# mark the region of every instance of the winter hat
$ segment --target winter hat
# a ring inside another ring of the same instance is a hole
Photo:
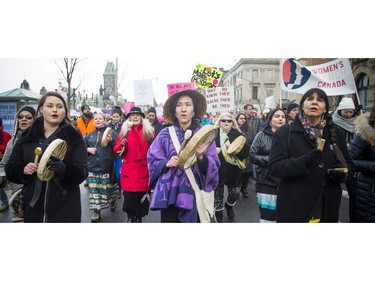
[[[337,110],[348,109],[355,109],[355,106],[353,101],[352,98],[344,97],[339,104],[339,107],[338,105]]]
[[[30,113],[34,118],[34,120],[36,115],[36,111],[33,107],[29,106],[24,106],[18,110],[17,115],[21,112],[24,111],[26,111]]]
[[[291,103],[289,104],[288,105],[286,108],[287,110],[287,115],[294,109],[299,107],[300,106],[296,103]]]
[[[140,114],[144,119],[145,117],[144,113],[142,113],[142,110],[138,107],[133,107],[129,113],[128,113],[126,118],[128,119],[129,118],[131,114]]]

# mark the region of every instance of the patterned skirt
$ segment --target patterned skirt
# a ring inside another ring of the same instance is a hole
[[[263,185],[257,184],[257,193],[258,203],[260,214],[260,221],[261,223],[270,222],[276,222],[277,193],[277,188]]]
[[[100,210],[108,208],[112,202],[116,201],[116,198],[118,190],[118,184],[110,184],[110,177],[109,173],[105,174],[101,174],[93,173],[89,172],[87,180],[89,188],[89,209],[92,210],[97,209],[95,210]]]

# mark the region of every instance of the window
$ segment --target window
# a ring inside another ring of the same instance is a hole
[[[258,99],[258,87],[257,86],[253,86],[252,89],[252,99]]]
[[[362,108],[366,108],[367,104],[367,100],[368,90],[369,80],[367,75],[363,73],[362,73],[358,76],[356,84],[358,92],[358,93],[360,100],[360,104],[364,107]]]
[[[268,97],[273,96],[274,92],[273,94],[273,88],[266,88],[266,97]]]
[[[258,79],[259,75],[258,69],[253,69],[252,72],[252,78],[254,79]]]

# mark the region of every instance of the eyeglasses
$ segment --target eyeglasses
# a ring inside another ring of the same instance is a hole
[[[33,118],[33,116],[31,115],[19,115],[16,117],[20,120],[23,120],[21,119],[26,118],[28,120],[32,120]]]
[[[222,122],[227,123],[231,123],[234,121],[231,120],[223,119],[219,121],[221,121]]]

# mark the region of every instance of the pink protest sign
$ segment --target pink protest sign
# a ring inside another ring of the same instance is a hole
[[[126,115],[128,112],[130,112],[130,110],[134,107],[134,103],[124,103],[124,111]]]
[[[168,97],[179,91],[190,89],[195,89],[195,85],[194,82],[181,82],[183,83],[167,84],[168,92]]]

